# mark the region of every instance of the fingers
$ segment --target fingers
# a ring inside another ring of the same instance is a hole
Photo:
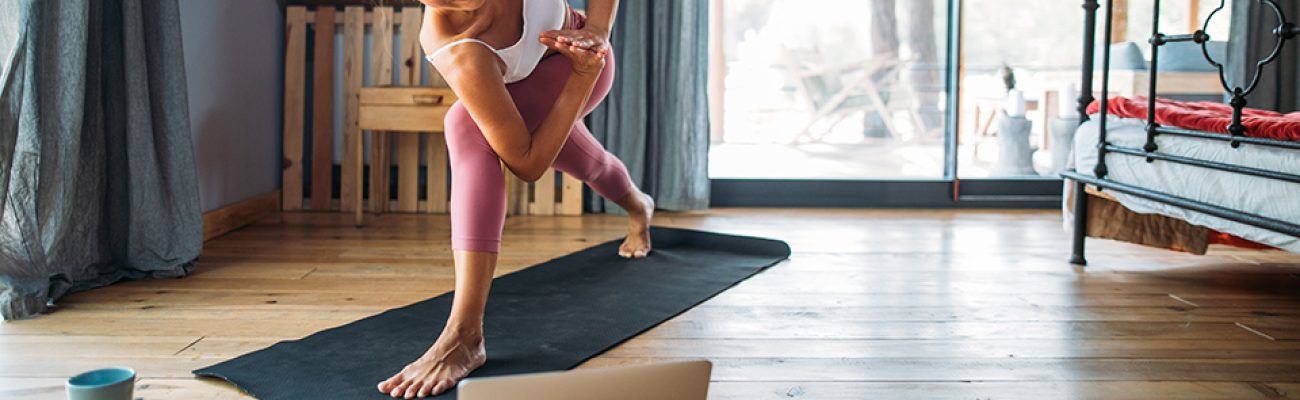
[[[560,48],[564,46],[558,42],[555,38],[543,36],[543,37],[539,38],[539,42],[551,49],[560,50]]]
[[[609,51],[607,46],[584,46],[577,44],[570,44],[562,43],[552,38],[543,37],[538,40],[544,45],[551,49],[559,51],[572,59],[579,58],[604,58]]]
[[[547,40],[557,43],[572,46],[591,48],[595,48],[603,45],[604,41],[592,33],[580,30],[554,30],[541,33],[540,37],[544,42]]]

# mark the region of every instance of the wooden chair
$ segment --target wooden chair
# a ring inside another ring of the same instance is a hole
[[[434,136],[427,139],[426,160],[427,174],[426,193],[427,209],[431,212],[446,212],[448,208],[448,190],[446,182],[448,167],[445,141],[436,136],[444,132],[443,119],[457,97],[450,89],[430,87],[401,87],[379,86],[362,88],[360,94],[359,126],[362,133],[354,137],[355,143],[351,148],[358,153],[356,157],[362,160],[366,132],[374,132],[374,141],[384,141],[379,137],[388,133],[399,134],[415,134],[426,133]],[[383,199],[387,199],[387,159],[384,152],[377,152],[380,158],[372,161],[372,169],[379,169],[373,175],[370,193],[373,211],[379,213],[386,210]],[[363,226],[363,196],[358,195],[352,199],[356,226]],[[351,176],[355,187],[361,188],[364,171],[364,163],[357,162]]]
[[[898,103],[891,98],[903,93],[890,93],[896,88],[900,70],[908,61],[891,57],[881,57],[829,66],[822,65],[821,52],[815,49],[799,49],[783,48],[782,52],[785,63],[803,98],[807,100],[813,110],[813,114],[794,140],[805,138],[819,142],[826,134],[815,135],[811,133],[812,125],[826,120],[832,127],[855,112],[877,113],[891,135],[898,136],[900,132],[892,117]],[[912,105],[905,105],[901,111],[908,112],[918,131],[925,130],[923,120]]]

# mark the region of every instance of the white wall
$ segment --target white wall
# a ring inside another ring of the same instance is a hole
[[[283,14],[275,0],[180,0],[180,5],[192,134],[194,142],[202,209],[208,211],[280,188],[281,154],[281,118]]]

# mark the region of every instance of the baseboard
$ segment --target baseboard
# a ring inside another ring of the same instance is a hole
[[[259,219],[278,210],[280,206],[281,194],[280,190],[274,190],[230,205],[207,212],[203,214],[204,242],[253,223]]]

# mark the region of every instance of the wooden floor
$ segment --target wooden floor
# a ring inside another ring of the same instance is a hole
[[[703,214],[661,214],[657,224],[780,238],[792,244],[793,258],[585,364],[599,366],[702,357],[715,361],[713,399],[849,399],[880,398],[991,399],[1148,398],[1247,399],[1300,398],[1300,255],[1215,248],[1209,256],[1194,256],[1091,239],[1089,268],[1082,270],[1065,263],[1069,241],[1055,212],[795,210],[714,210]],[[223,399],[244,397],[228,384],[190,377],[192,369],[436,295],[452,287],[447,217],[390,215],[371,220],[368,228],[356,230],[347,215],[285,214],[209,242],[194,274],[184,279],[134,281],[67,297],[51,313],[34,319],[0,324],[0,398],[62,398],[62,379],[80,370],[126,364],[141,372],[137,395],[147,399]],[[622,235],[623,220],[612,216],[510,218],[499,270],[503,274]]]

